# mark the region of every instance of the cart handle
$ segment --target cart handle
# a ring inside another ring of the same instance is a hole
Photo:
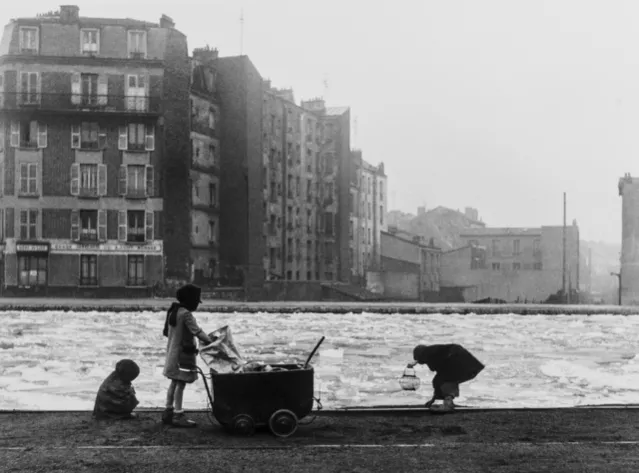
[[[315,347],[308,357],[303,367],[305,369],[306,369],[310,361],[318,349],[320,345],[321,345],[325,338],[325,336],[322,336],[318,343],[317,343]]]

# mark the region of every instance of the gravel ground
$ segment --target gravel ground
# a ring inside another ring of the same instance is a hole
[[[227,435],[219,426],[210,424],[204,412],[190,413],[199,425],[194,429],[178,429],[162,426],[157,412],[141,412],[138,420],[114,422],[93,421],[88,412],[46,413],[0,413],[0,462],[8,472],[94,471],[105,472],[223,471],[228,473],[243,471],[352,471],[357,472],[414,471],[435,468],[440,472],[532,472],[544,471],[581,472],[599,471],[634,472],[639,464],[639,449],[637,444],[621,442],[639,442],[639,409],[558,409],[548,410],[460,411],[451,415],[433,415],[423,412],[355,415],[322,413],[287,439],[277,439],[265,431],[248,438]]]

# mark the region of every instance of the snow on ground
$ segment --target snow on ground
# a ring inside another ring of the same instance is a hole
[[[485,407],[564,407],[589,404],[639,403],[639,347],[639,316],[597,315],[593,316],[439,315],[327,314],[230,314],[196,313],[197,320],[207,332],[228,324],[245,359],[271,362],[304,361],[321,335],[327,337],[313,362],[316,370],[315,391],[325,407],[362,405],[419,403],[430,397],[432,373],[425,367],[416,368],[423,384],[418,392],[403,392],[398,381],[417,343],[461,343],[486,365],[486,369],[474,380],[461,386],[460,404]],[[154,312],[129,313],[59,312],[0,312],[0,409],[92,409],[97,388],[120,358],[132,358],[141,366],[141,376],[134,382],[141,407],[163,407],[167,382],[162,373],[166,340],[162,335],[165,314]],[[199,379],[185,393],[185,408],[206,408],[206,393]]]

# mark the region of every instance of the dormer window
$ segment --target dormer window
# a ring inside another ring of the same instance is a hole
[[[142,59],[146,58],[147,48],[147,36],[146,31],[128,31],[128,50],[130,58],[138,59]]]
[[[38,28],[34,27],[20,27],[20,52],[26,54],[36,54],[38,51]]]
[[[99,54],[99,29],[81,29],[81,52],[85,54]]]

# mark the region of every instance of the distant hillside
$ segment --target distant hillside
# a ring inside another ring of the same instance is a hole
[[[426,212],[422,212],[417,216],[399,211],[391,211],[388,215],[388,223],[396,226],[400,229],[415,235],[421,235],[427,239],[434,238],[435,244],[445,251],[460,247],[462,244],[459,235],[469,228],[476,228],[484,224],[471,219],[461,212],[441,206]]]

